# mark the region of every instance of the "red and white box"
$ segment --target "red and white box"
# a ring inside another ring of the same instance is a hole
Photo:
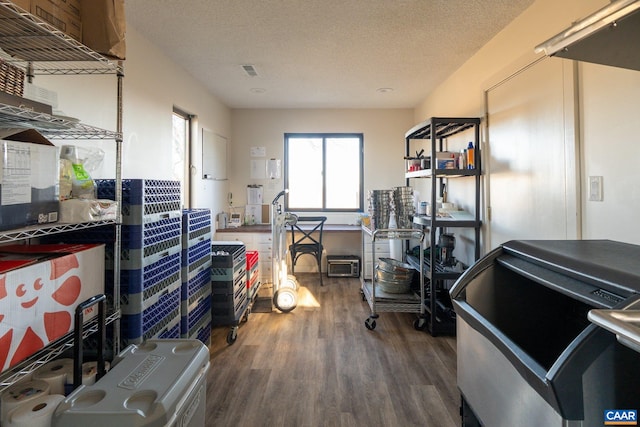
[[[0,372],[5,371],[44,347],[48,344],[73,330],[75,310],[80,303],[95,295],[104,293],[104,244],[50,244],[48,245],[16,245],[0,246]],[[91,306],[84,314],[85,323],[97,314],[97,306]]]

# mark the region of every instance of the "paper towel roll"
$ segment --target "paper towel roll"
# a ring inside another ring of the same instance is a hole
[[[43,380],[49,383],[50,387],[50,394],[59,394],[64,395],[65,388],[65,384],[67,380],[67,376],[73,376],[73,359],[58,359],[47,363],[34,372],[33,378]]]
[[[50,386],[46,381],[40,380],[31,380],[29,381],[19,382],[7,388],[2,394],[0,401],[0,424],[4,426],[9,412],[21,405],[32,401],[42,396],[48,395],[50,391]]]
[[[51,423],[52,417],[57,407],[64,399],[63,395],[52,394],[39,397],[10,411],[8,415],[7,422],[2,426],[7,427],[50,427]]]
[[[90,361],[82,363],[82,385],[92,385],[95,383],[97,372],[97,361]],[[67,378],[66,384],[73,385],[73,374],[70,374]],[[109,361],[105,361],[105,369],[108,373],[110,366]]]

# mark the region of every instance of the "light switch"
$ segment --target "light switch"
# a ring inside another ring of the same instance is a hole
[[[603,201],[603,176],[589,176],[589,201]]]

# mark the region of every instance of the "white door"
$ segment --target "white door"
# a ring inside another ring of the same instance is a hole
[[[579,237],[578,202],[577,144],[575,134],[576,110],[574,106],[573,65],[571,61],[551,58],[537,62],[487,91],[487,108],[488,114],[487,139],[484,152],[487,177],[486,185],[487,229],[485,253],[509,239],[570,239]]]

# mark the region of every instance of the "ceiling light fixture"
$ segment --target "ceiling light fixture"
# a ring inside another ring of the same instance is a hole
[[[394,91],[394,89],[389,87],[381,87],[383,88],[378,88],[376,91],[379,93],[389,93]]]
[[[266,89],[264,88],[249,88],[250,92],[256,94],[261,94],[266,92]]]

